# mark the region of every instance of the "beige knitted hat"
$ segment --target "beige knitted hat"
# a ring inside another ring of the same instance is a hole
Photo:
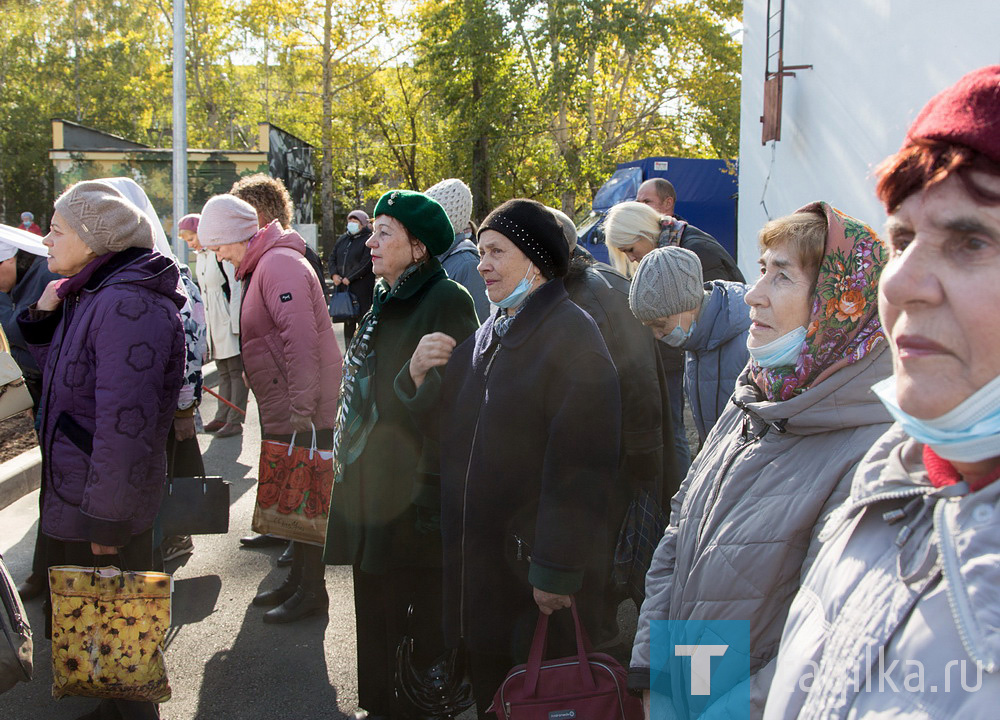
[[[471,219],[473,200],[471,190],[462,180],[455,178],[450,178],[437,183],[425,191],[426,195],[437,201],[445,210],[456,234],[464,232]]]
[[[95,254],[99,256],[124,250],[133,247],[152,249],[154,245],[153,228],[146,215],[113,186],[102,181],[82,181],[73,185],[56,200],[54,208]]]

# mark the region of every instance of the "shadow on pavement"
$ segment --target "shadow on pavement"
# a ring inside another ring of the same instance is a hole
[[[323,640],[330,620],[325,616],[316,616],[285,625],[265,625],[261,619],[266,609],[250,605],[247,609],[237,637],[229,650],[216,653],[205,665],[197,712],[193,720],[218,720],[225,718],[244,720],[298,720],[302,718],[346,719],[350,717],[337,709],[338,691],[330,684]],[[259,590],[275,587],[284,579],[287,570],[279,568],[271,572],[260,586]]]

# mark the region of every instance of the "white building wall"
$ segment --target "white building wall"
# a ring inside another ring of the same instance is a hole
[[[739,175],[738,262],[749,281],[758,276],[756,234],[767,220],[785,215],[814,200],[824,200],[880,230],[886,218],[874,194],[873,168],[900,147],[907,127],[929,98],[974,68],[1000,62],[1000,0],[785,0],[784,64],[788,65],[813,64],[813,69],[796,71],[796,77],[784,79],[781,140],[761,146],[765,62],[766,0],[744,0],[744,21]]]

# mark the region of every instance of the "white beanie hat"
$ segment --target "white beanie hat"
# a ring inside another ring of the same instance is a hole
[[[652,250],[641,261],[633,277],[629,293],[629,304],[634,316],[642,322],[649,322],[699,308],[704,294],[703,273],[700,260],[692,251],[675,246],[669,246]]]
[[[231,194],[223,194],[211,197],[202,210],[198,228],[199,243],[206,248],[247,241],[258,232],[258,219],[257,212],[251,204]]]
[[[463,232],[470,223],[473,203],[473,197],[470,189],[462,180],[455,178],[449,178],[434,185],[426,190],[425,194],[438,202],[444,209],[452,225],[455,234]]]

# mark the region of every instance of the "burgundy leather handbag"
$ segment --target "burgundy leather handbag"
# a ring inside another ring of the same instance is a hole
[[[574,600],[571,607],[576,633],[577,655],[543,662],[548,626],[548,616],[540,612],[527,663],[512,669],[496,693],[490,710],[500,720],[643,720],[644,715],[641,701],[627,692],[625,669],[611,656],[591,651],[591,645],[581,625]]]

